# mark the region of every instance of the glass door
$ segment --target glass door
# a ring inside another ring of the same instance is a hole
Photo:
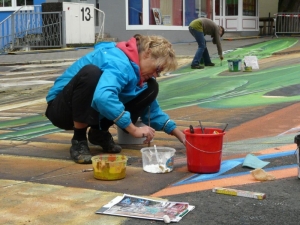
[[[215,15],[218,16],[222,16],[222,0],[215,0]]]
[[[213,3],[214,4],[213,7],[214,11],[213,16],[213,20],[219,25],[224,26],[225,17],[224,14],[224,0],[214,0]]]
[[[225,15],[228,16],[238,16],[238,0],[226,0],[225,7]]]

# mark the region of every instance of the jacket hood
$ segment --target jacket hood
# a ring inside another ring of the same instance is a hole
[[[136,43],[136,39],[132,37],[131,39],[130,39],[126,42],[121,42],[117,43],[116,47],[117,47],[123,51],[127,56],[128,58],[139,66],[139,57]]]
[[[140,67],[139,58],[139,56],[136,43],[136,39],[133,37],[127,41],[117,43],[116,47],[123,51],[130,60]],[[141,78],[140,77],[139,85],[142,86],[143,82]],[[139,70],[139,74],[140,76],[140,72]]]

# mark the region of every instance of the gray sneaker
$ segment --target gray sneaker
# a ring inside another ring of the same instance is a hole
[[[91,158],[92,156],[89,149],[88,144],[86,140],[82,141],[72,140],[72,145],[70,149],[70,153],[71,157],[74,161],[75,162],[81,164],[90,164],[92,163]]]
[[[100,145],[105,153],[120,153],[122,149],[121,146],[120,146],[116,144],[115,143],[111,134],[107,131],[103,131],[95,129],[90,128],[88,134],[88,139],[91,144],[96,145]]]

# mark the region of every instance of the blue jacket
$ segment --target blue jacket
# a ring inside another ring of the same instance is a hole
[[[141,83],[139,68],[139,59],[135,39],[133,38],[126,42],[121,42],[118,46],[113,42],[103,42],[96,45],[94,50],[78,60],[67,69],[61,76],[57,78],[52,88],[50,89],[46,98],[47,102],[53,100],[62,90],[68,83],[78,72],[81,68],[88,64],[92,64],[98,66],[103,72],[96,87],[91,105],[95,110],[99,112],[99,119],[106,118],[114,121],[117,126],[123,129],[130,125],[131,121],[129,112],[125,110],[124,104],[135,98],[138,95],[147,88],[147,83]],[[157,99],[150,104],[150,119],[151,127],[157,130],[162,130],[169,134],[172,130],[176,128],[174,121],[170,120],[168,115],[161,110],[157,101]],[[148,108],[141,116],[143,123],[148,125]]]

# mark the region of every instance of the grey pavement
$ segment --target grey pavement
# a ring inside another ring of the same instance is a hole
[[[55,50],[43,51],[42,53],[38,51],[21,52],[17,52],[14,54],[8,54],[0,55],[0,65],[5,66],[5,65],[26,64],[43,64],[61,62],[67,62],[74,61],[77,59],[93,50],[93,47],[87,48],[79,48],[69,49]],[[244,39],[240,39],[231,41],[223,40],[222,45],[223,51],[232,50],[238,47],[259,43],[264,41],[271,40],[273,37],[262,37],[260,38]],[[197,47],[197,42],[191,42],[189,43],[174,43],[173,46],[178,57],[192,57],[196,51]],[[216,46],[212,44],[212,42],[208,41],[207,46],[209,50],[211,56],[215,55],[217,52]]]

